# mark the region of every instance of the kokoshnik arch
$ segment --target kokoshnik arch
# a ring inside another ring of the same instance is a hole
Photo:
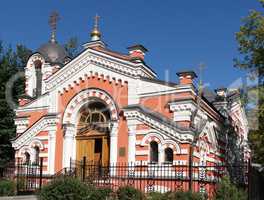
[[[89,161],[100,162],[107,166],[118,162],[165,163],[188,165],[189,150],[196,133],[193,127],[202,121],[206,121],[194,147],[193,158],[194,164],[207,165],[211,163],[218,164],[225,164],[229,158],[226,149],[228,135],[223,124],[228,120],[234,127],[239,138],[244,161],[248,159],[250,152],[247,143],[247,122],[244,110],[241,104],[238,91],[230,89],[219,89],[214,93],[209,94],[204,92],[199,105],[196,101],[199,97],[194,82],[196,75],[193,71],[178,72],[179,83],[170,83],[159,80],[153,70],[145,63],[144,58],[147,49],[141,45],[134,45],[128,48],[128,54],[118,53],[108,49],[101,39],[101,34],[96,23],[91,33],[91,40],[83,45],[83,51],[74,58],[70,58],[65,50],[56,40],[54,28],[49,42],[41,46],[28,60],[25,70],[25,96],[19,100],[19,107],[15,110],[16,114],[15,123],[17,127],[17,134],[12,143],[16,153],[16,159],[21,159],[25,162],[37,162],[41,156],[44,160],[44,173],[53,174],[65,167],[69,167],[71,159],[80,160],[84,155]]]

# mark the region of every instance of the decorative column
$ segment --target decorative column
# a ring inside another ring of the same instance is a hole
[[[55,159],[56,137],[56,126],[51,126],[50,128],[49,126],[48,135],[48,171],[50,175],[54,174],[55,170]]]
[[[114,121],[116,122],[112,122],[112,125],[110,133],[110,166],[114,166],[112,167],[110,167],[110,175],[113,176],[116,174],[116,169],[115,167],[117,162],[118,148],[118,121]]]
[[[117,157],[118,151],[117,152],[118,146],[118,137],[117,139],[118,133],[118,121],[114,122],[112,122],[112,126],[110,134],[110,163],[111,165],[115,165],[117,161]]]
[[[138,121],[137,120],[133,120],[129,119],[127,122],[128,130],[128,162],[134,163],[135,162],[136,150],[136,126],[138,123]]]
[[[66,124],[62,127],[64,127],[64,132],[63,149],[63,168],[70,167],[70,161],[72,157],[73,159],[73,154],[75,149],[74,148],[74,142],[75,130],[76,130],[74,125],[72,124]]]

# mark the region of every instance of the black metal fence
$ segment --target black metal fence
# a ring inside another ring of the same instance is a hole
[[[190,179],[190,169],[188,165],[176,165],[169,163],[158,164],[141,162],[131,163],[116,163],[105,166],[99,163],[91,162],[86,162],[85,157],[82,161],[71,161],[71,166],[66,170],[80,179],[85,182],[88,182],[98,187],[108,187],[114,190],[121,186],[132,186],[146,193],[155,191],[160,192],[174,191],[181,190],[186,191],[190,190],[190,185],[193,192],[201,192],[211,196],[215,193],[216,185],[218,183],[222,176],[228,174],[227,167],[225,166],[192,166],[192,179]],[[247,166],[237,166],[235,172],[242,172],[242,174],[234,174],[231,176],[241,176],[236,179],[242,181],[244,185],[248,183],[245,178],[247,175]]]
[[[52,176],[43,174],[43,159],[40,159],[39,164],[31,163],[25,163],[18,161],[15,166],[14,164],[1,170],[0,171],[0,178],[3,177],[16,180],[17,186],[17,192],[20,194],[30,193],[40,189],[45,184],[52,179],[62,176],[69,176],[76,177],[85,182],[91,183],[97,187],[107,187],[115,190],[122,186],[132,186],[146,193],[155,191],[162,192],[182,190],[187,191],[191,189],[195,192],[201,192],[209,196],[213,196],[217,184],[221,178],[223,176],[228,174],[231,177],[235,177],[235,181],[241,185],[247,186],[248,171],[247,166],[236,166],[230,167],[214,165],[210,166],[192,166],[190,175],[190,167],[187,165],[176,165],[172,163],[161,163],[163,164],[141,162],[129,163],[116,163],[107,165],[103,165],[98,162],[87,162],[85,158],[81,161],[71,161],[70,167],[63,169]]]
[[[47,183],[51,178],[51,176],[43,174],[43,158],[40,158],[40,159],[39,163],[28,162],[26,163],[21,160],[17,160],[16,162],[10,163],[0,168],[0,178],[12,180],[16,182],[16,189],[18,194],[29,194],[41,189],[42,185],[43,184]]]

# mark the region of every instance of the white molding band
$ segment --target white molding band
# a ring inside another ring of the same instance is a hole
[[[82,91],[75,95],[67,106],[64,112],[62,123],[65,124],[76,124],[76,120],[79,118],[77,116],[81,107],[89,102],[89,99],[94,98],[92,97],[97,98],[101,100],[106,103],[108,107],[111,112],[111,120],[118,120],[118,111],[114,101],[111,96],[106,93],[105,91],[98,89],[93,89],[89,88],[87,89]]]
[[[18,149],[22,147],[25,144],[29,143],[30,140],[37,135],[40,131],[44,131],[48,129],[48,127],[53,126],[55,126],[58,120],[56,116],[44,116],[22,134],[12,142],[12,147],[16,149]]]
[[[173,139],[183,143],[186,142],[188,143],[193,140],[193,135],[188,131],[183,131],[182,129],[181,133],[179,133],[179,129],[172,125],[165,123],[162,122],[164,121],[159,121],[140,111],[136,109],[134,110],[124,110],[124,114],[127,120],[132,119],[137,119],[137,120],[146,124],[159,132],[164,134],[169,137]]]

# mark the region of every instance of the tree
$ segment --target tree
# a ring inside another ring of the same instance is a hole
[[[76,37],[71,37],[66,43],[65,45],[64,43],[64,47],[70,57],[73,58],[80,52],[80,48],[78,47],[80,47],[78,38]]]
[[[0,166],[3,165],[12,159],[14,155],[13,152],[10,141],[11,138],[15,137],[15,130],[14,119],[15,115],[13,109],[9,105],[7,101],[6,90],[7,84],[11,77],[21,70],[23,70],[23,66],[25,66],[26,61],[31,53],[31,51],[22,45],[17,45],[16,49],[14,52],[11,47],[5,47],[1,41],[0,43]],[[18,100],[18,96],[22,94],[24,86],[24,82],[23,78],[19,78],[21,79],[16,80],[14,84],[12,90],[12,98],[16,101]]]
[[[214,199],[215,200],[245,200],[247,199],[247,195],[246,192],[239,188],[230,181],[229,177],[223,177],[219,183],[217,184],[217,188],[216,193]]]
[[[236,39],[238,43],[238,50],[240,54],[240,58],[235,59],[235,66],[246,71],[250,72],[251,78],[257,80],[257,84],[248,88],[247,87],[248,93],[248,97],[247,101],[250,106],[248,112],[252,118],[254,115],[255,119],[248,119],[254,122],[255,125],[257,121],[258,127],[254,127],[254,130],[251,130],[249,134],[249,140],[253,155],[253,161],[259,163],[264,164],[264,19],[263,12],[252,10],[247,17],[243,19],[240,31],[236,33]],[[264,7],[264,0],[260,0],[262,7]],[[257,101],[253,104],[251,100],[256,100],[257,96]]]

